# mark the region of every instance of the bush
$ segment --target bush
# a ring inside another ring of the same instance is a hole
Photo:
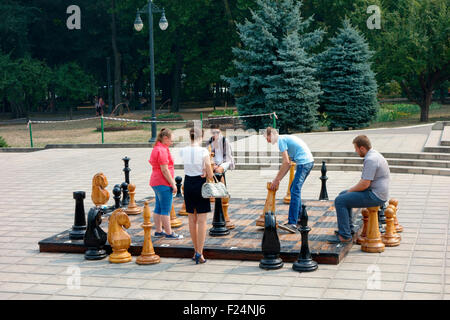
[[[0,136],[0,148],[6,148],[10,146],[6,143],[6,142],[2,136]]]
[[[183,118],[180,114],[170,113],[164,113],[160,114],[157,114],[156,117],[157,120],[183,120]],[[150,116],[146,116],[141,119],[143,120],[152,120],[152,117]]]
[[[376,122],[383,122],[396,121],[397,119],[410,117],[415,114],[420,114],[420,106],[413,104],[383,104],[377,114]],[[441,105],[437,103],[432,103],[430,106],[430,110],[439,110],[441,107]]]

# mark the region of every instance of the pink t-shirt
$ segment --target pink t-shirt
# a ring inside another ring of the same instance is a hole
[[[168,146],[165,145],[158,141],[155,145],[152,151],[149,161],[152,167],[152,172],[150,180],[150,186],[160,186],[158,185],[172,186],[166,179],[162,173],[160,165],[167,165],[170,173],[173,178],[174,176],[174,162],[169,150]]]

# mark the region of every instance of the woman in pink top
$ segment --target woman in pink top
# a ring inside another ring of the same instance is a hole
[[[152,172],[150,180],[150,185],[155,193],[155,205],[154,212],[155,232],[154,237],[164,237],[170,239],[181,239],[184,237],[171,231],[170,214],[172,206],[173,195],[176,191],[176,184],[174,180],[174,162],[169,150],[169,147],[172,143],[172,133],[170,129],[162,129],[159,133],[151,154],[149,162],[152,167]],[[165,232],[162,231],[163,227]]]

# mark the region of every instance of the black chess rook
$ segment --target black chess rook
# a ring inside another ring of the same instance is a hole
[[[86,221],[84,205],[84,200],[86,195],[84,191],[76,191],[72,193],[75,200],[75,211],[74,224],[69,234],[70,239],[75,240],[83,240],[86,229]]]
[[[181,189],[182,183],[182,178],[181,176],[177,176],[176,178],[175,176],[175,180],[177,189],[176,197],[182,197]]]

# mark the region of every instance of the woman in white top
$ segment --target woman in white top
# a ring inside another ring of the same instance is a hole
[[[191,145],[181,149],[180,154],[183,160],[185,176],[184,183],[184,196],[186,211],[188,214],[190,235],[194,245],[195,253],[193,258],[197,264],[207,262],[203,255],[203,248],[206,237],[207,223],[207,213],[211,212],[210,199],[202,197],[201,192],[202,185],[206,182],[206,178],[213,181],[213,176],[208,149],[201,147],[203,135],[203,130],[199,128],[191,128],[190,133]]]

